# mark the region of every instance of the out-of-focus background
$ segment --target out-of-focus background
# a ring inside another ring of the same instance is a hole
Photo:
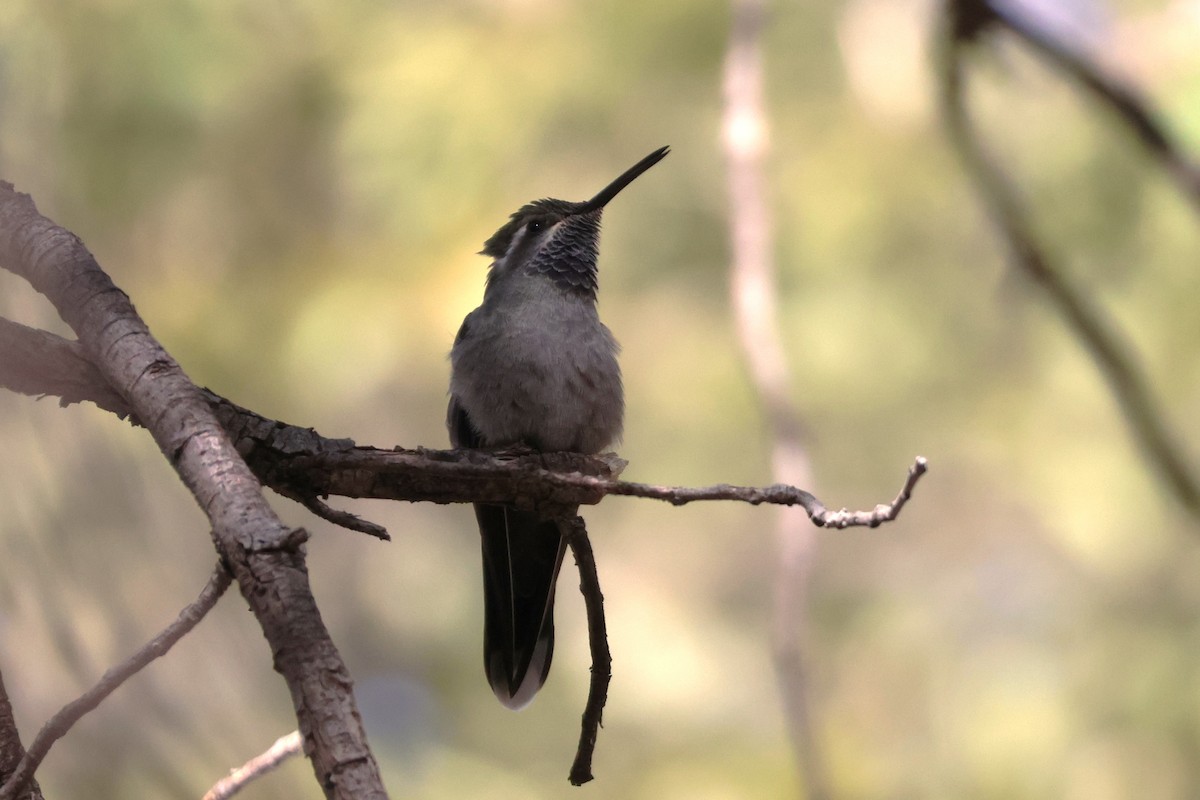
[[[738,353],[729,304],[726,176],[720,148],[721,68],[731,23],[725,3],[685,0],[276,3],[5,0],[0,6],[0,176],[33,195],[42,211],[81,236],[195,381],[263,414],[376,446],[443,446],[448,349],[460,320],[480,299],[487,261],[474,253],[518,205],[543,195],[582,200],[650,150],[669,143],[674,151],[607,210],[601,260],[601,313],[622,342],[629,410],[623,454],[629,479],[675,484],[770,483],[766,429]],[[796,402],[811,430],[816,492],[831,506],[870,507],[891,497],[915,454],[933,466],[901,520],[878,530],[820,531],[811,589],[814,729],[837,798],[1185,798],[1200,795],[1200,533],[1146,469],[1098,372],[1044,301],[1012,272],[939,127],[929,42],[938,7],[928,0],[775,3],[767,25],[770,202],[776,219],[782,319]],[[394,797],[781,798],[801,792],[771,665],[775,511],[732,504],[670,506],[615,497],[588,511],[606,599],[615,673],[591,785],[574,791],[565,783],[589,677],[585,620],[569,567],[559,590],[556,669],[534,705],[515,715],[495,702],[482,675],[478,537],[468,508],[334,501],[389,528],[390,545],[334,528],[276,497],[284,519],[312,530],[310,566],[321,609],[355,677],[370,737]],[[27,742],[43,720],[164,625],[202,586],[215,560],[203,517],[145,434],[98,410],[0,392],[0,667]],[[1028,54],[1003,45],[980,53],[972,89],[982,127],[1013,169],[1053,250],[1123,328],[1194,461],[1200,460],[1200,224],[1170,184],[1126,134]],[[59,743],[39,774],[48,797],[193,797],[296,724],[286,690],[244,602],[230,594],[196,632],[121,690]],[[1079,2],[1028,5],[1152,96],[1182,140],[1200,153],[1200,6],[1193,0]],[[0,314],[64,333],[48,304],[6,272],[0,275]],[[253,798],[320,797],[308,764],[297,759],[245,792]]]

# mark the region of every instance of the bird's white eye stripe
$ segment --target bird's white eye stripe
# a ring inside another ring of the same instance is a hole
[[[502,257],[496,261],[496,268],[503,269],[510,255],[516,251],[521,244],[526,235],[528,224],[518,229],[512,238],[506,251]]]

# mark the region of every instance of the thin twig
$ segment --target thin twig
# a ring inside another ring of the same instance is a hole
[[[1094,98],[1113,112],[1118,120],[1125,125],[1161,165],[1196,211],[1200,211],[1200,169],[1173,137],[1164,121],[1146,98],[1105,71],[1093,58],[1066,43],[1039,24],[1033,15],[1009,3],[989,2],[986,2],[988,12],[997,24],[1006,28],[1089,92]]]
[[[574,555],[580,576],[580,590],[584,598],[588,624],[590,653],[592,662],[588,698],[582,718],[580,737],[576,755],[569,774],[569,783],[579,786],[593,779],[592,770],[592,759],[611,678],[611,655],[608,645],[603,600],[593,553],[583,518],[577,516],[570,524],[568,543]]]
[[[240,767],[231,770],[230,775],[220,780],[204,795],[202,800],[226,800],[236,794],[252,781],[275,769],[286,760],[302,752],[303,738],[298,730],[279,738],[273,745],[261,754],[251,759]]]
[[[125,661],[107,671],[97,683],[78,698],[65,706],[46,723],[38,733],[9,779],[0,790],[0,800],[14,800],[58,739],[62,738],[80,718],[94,709],[129,678],[153,661],[166,653],[176,642],[193,629],[215,604],[231,583],[231,576],[223,563],[218,563],[208,582],[196,600],[182,610],[176,620],[161,631],[156,637]]]
[[[962,29],[951,20],[943,45],[941,72],[941,105],[945,124],[970,176],[984,200],[986,207],[1005,239],[1014,262],[1033,284],[1042,290],[1102,373],[1145,457],[1160,474],[1171,493],[1192,516],[1200,517],[1200,478],[1192,471],[1180,439],[1171,429],[1138,365],[1138,360],[1110,318],[1054,263],[1037,237],[1018,194],[972,124],[966,100],[962,42],[956,32]]]
[[[862,526],[873,528],[896,519],[903,508],[911,498],[912,492],[917,482],[928,469],[927,459],[918,456],[909,470],[903,486],[891,503],[878,505],[871,512],[842,510],[835,512],[824,510],[811,512],[814,523],[823,527],[842,529],[847,527]]]
[[[908,501],[917,482],[928,469],[927,459],[918,456],[909,470],[901,490],[891,503],[878,505],[870,511],[830,510],[809,492],[784,484],[778,484],[767,487],[748,487],[723,484],[706,487],[672,487],[617,481],[607,487],[606,493],[663,500],[678,505],[699,501],[742,501],[753,505],[770,504],[789,506],[801,506],[815,525],[828,528],[873,527],[895,520]]]
[[[384,541],[391,541],[390,535],[385,528],[349,512],[332,508],[317,497],[311,496],[292,497],[303,504],[309,511],[331,523],[347,529],[367,534]]]

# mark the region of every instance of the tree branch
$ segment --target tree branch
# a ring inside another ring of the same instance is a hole
[[[829,510],[813,494],[783,483],[761,488],[736,486],[725,484],[699,488],[659,486],[618,481],[612,481],[606,493],[665,500],[675,505],[682,505],[690,502],[718,500],[747,502],[753,505],[768,504],[802,507],[816,526],[829,528],[868,527],[873,528],[895,519],[911,497],[912,490],[928,468],[927,459],[918,456],[909,470],[900,492],[890,504],[878,504],[871,511]]]
[[[1006,29],[1084,89],[1099,103],[1110,110],[1159,163],[1196,211],[1200,213],[1200,169],[1169,131],[1168,126],[1146,98],[1105,71],[1096,61],[1049,32],[1027,11],[1016,5],[985,0],[952,0],[950,12],[955,18],[953,32],[960,41],[973,41],[990,28]]]
[[[22,394],[38,396],[57,396],[61,407],[80,402],[89,401],[123,419],[130,417],[131,410],[125,399],[112,389],[88,359],[79,343],[54,334],[0,318],[0,386]]]
[[[584,598],[588,624],[589,642],[592,663],[588,697],[582,717],[580,737],[575,758],[569,774],[569,782],[578,787],[592,780],[592,760],[611,678],[611,654],[608,646],[603,597],[599,584],[598,573],[585,522],[582,517],[576,516],[571,523],[567,541],[574,555],[580,576],[580,591]]]
[[[43,726],[14,770],[0,789],[0,800],[14,800],[20,796],[25,786],[56,741],[64,736],[77,721],[96,707],[129,678],[166,653],[176,642],[193,629],[214,606],[231,583],[231,576],[223,564],[218,563],[212,575],[196,600],[184,608],[176,619],[149,642],[125,661],[107,671],[95,685],[78,698],[65,706]]]
[[[904,505],[881,506],[870,512],[830,511],[811,493],[782,483],[770,487],[738,487],[724,484],[709,487],[672,487],[620,481],[617,478],[626,463],[613,455],[590,456],[572,453],[536,453],[531,451],[431,450],[425,448],[384,450],[326,437],[310,429],[262,417],[207,390],[200,390],[238,450],[263,484],[307,506],[311,498],[334,495],[411,502],[512,502],[518,496],[524,505],[547,515],[579,505],[597,505],[608,494],[658,499],[677,504],[716,500],[804,507],[813,523],[822,527],[875,526],[890,519],[878,513],[878,508],[894,508],[895,513]],[[7,354],[19,352],[36,339],[55,359],[68,359],[78,344],[36,329],[0,320],[0,385],[6,385]],[[78,389],[73,401],[94,400],[104,387],[88,382],[100,377],[86,362],[71,362],[81,372],[69,381]],[[54,393],[50,382],[35,383],[27,394]],[[342,512],[330,509],[321,515],[339,525]],[[924,458],[912,469],[924,473]]]
[[[289,758],[302,753],[303,740],[299,731],[294,731],[280,738],[269,748],[261,754],[247,761],[244,765],[231,771],[230,775],[220,780],[203,796],[202,800],[228,800],[251,782],[276,768]]]
[[[31,198],[0,182],[0,265],[27,279],[36,290],[48,297],[76,335],[89,361],[150,431],[159,447],[209,517],[216,547],[232,570],[271,647],[276,669],[286,678],[316,777],[329,798],[378,798],[386,795],[353,698],[351,678],[323,623],[310,588],[302,546],[307,533],[285,527],[266,502],[259,483],[236,450],[200,392],[150,333],[126,296],[103,271],[77,237],[39,214]]]
[[[16,771],[20,762],[26,757],[26,752],[21,743],[12,708],[4,683],[2,674],[0,674],[0,788],[8,783]],[[36,780],[25,781],[24,791],[13,794],[19,800],[42,800],[42,793]]]
[[[949,7],[950,18],[942,47],[940,68],[942,117],[953,142],[991,217],[1005,239],[1015,265],[1036,286],[1041,289],[1106,379],[1142,452],[1173,495],[1192,516],[1200,518],[1200,480],[1189,465],[1179,437],[1171,429],[1138,365],[1138,360],[1112,323],[1079,286],[1074,285],[1049,255],[1037,237],[1015,189],[972,125],[964,90],[963,44],[978,34],[978,27],[987,21],[962,14],[979,12],[976,6],[984,0],[960,0]]]

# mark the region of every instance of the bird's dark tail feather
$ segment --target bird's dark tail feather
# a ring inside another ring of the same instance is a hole
[[[506,506],[475,504],[482,542],[485,614],[484,655],[487,676],[497,698],[509,708],[518,709],[528,704],[544,682],[549,671],[554,645],[553,610],[555,584],[565,551],[565,541],[557,523]]]

